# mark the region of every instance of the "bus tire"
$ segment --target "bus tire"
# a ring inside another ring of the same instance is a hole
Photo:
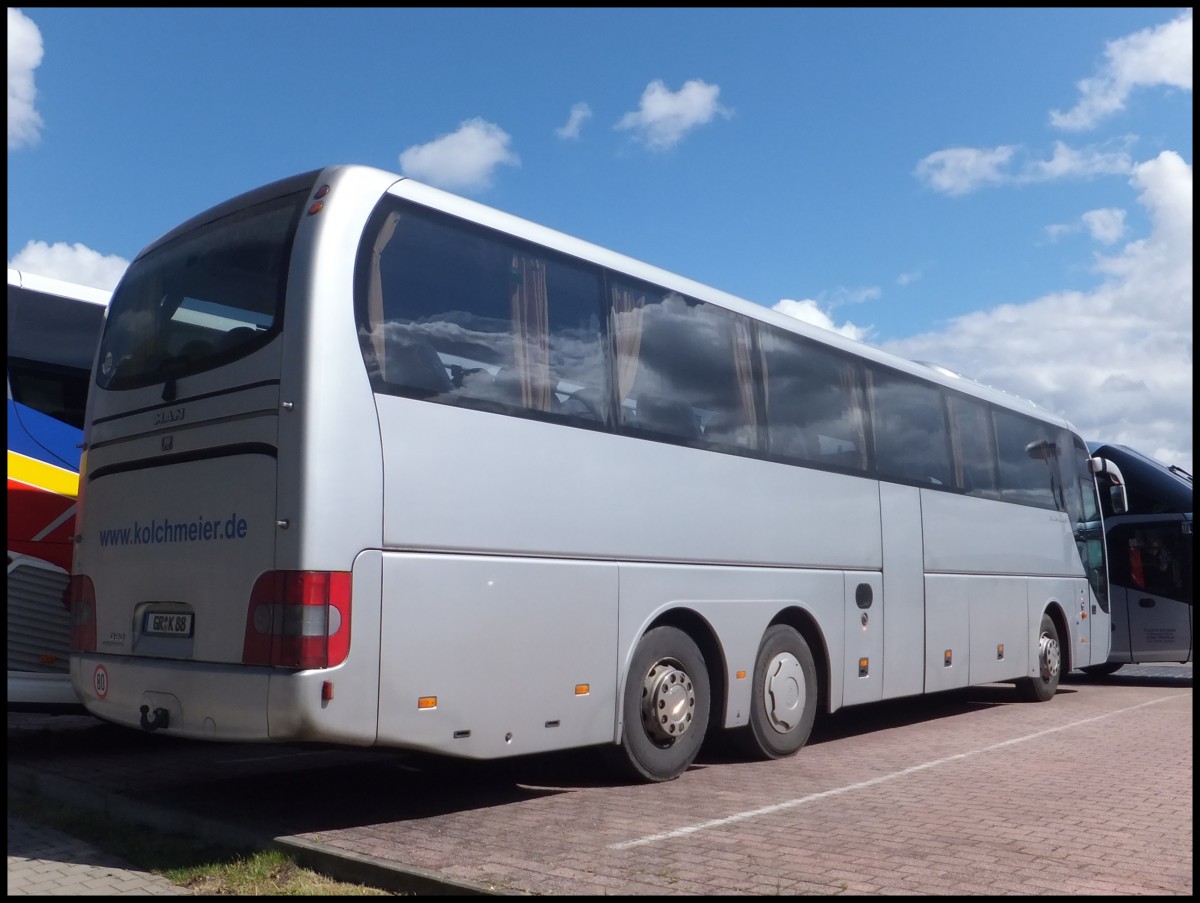
[[[798,631],[786,624],[775,624],[765,632],[758,651],[752,679],[752,694],[748,725],[733,732],[738,745],[744,754],[756,759],[776,759],[793,755],[801,749],[809,738],[816,716],[818,697],[818,685],[815,661],[807,643]]]
[[[1021,697],[1028,701],[1047,701],[1053,698],[1056,693],[1061,675],[1062,665],[1062,652],[1058,632],[1053,620],[1048,613],[1044,613],[1040,624],[1038,646],[1036,652],[1038,676],[1018,679],[1016,685]]]
[[[1098,665],[1085,666],[1079,669],[1090,676],[1105,676],[1113,674],[1121,668],[1123,663],[1106,662]]]
[[[638,644],[631,661],[624,692],[621,748],[625,765],[639,778],[647,782],[662,782],[676,779],[691,765],[702,745],[709,720],[710,686],[705,660],[698,646],[684,631],[671,626],[662,626],[648,631]]]

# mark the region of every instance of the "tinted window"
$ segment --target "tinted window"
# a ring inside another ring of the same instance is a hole
[[[1057,481],[1057,459],[1048,429],[1045,425],[1026,417],[997,408],[993,414],[997,442],[1000,482],[1000,495],[1003,500],[1053,509],[1057,507],[1053,486]]]
[[[948,400],[957,484],[966,494],[985,497],[994,497],[998,495],[998,485],[996,451],[991,419],[988,408],[984,404],[956,395],[949,395]]]
[[[373,217],[360,250],[356,271],[356,296],[363,354],[376,391],[506,412],[568,418],[584,422],[605,422],[608,404],[599,273],[573,260],[389,197]]]
[[[806,338],[763,324],[760,333],[765,374],[765,407],[769,449],[772,456],[786,460],[860,471],[867,467],[860,371],[853,359],[830,350]]]
[[[1110,567],[1113,584],[1127,587],[1135,593],[1161,596],[1190,604],[1193,599],[1192,566],[1192,533],[1183,533],[1181,517],[1157,523],[1123,524],[1112,528],[1109,539],[1112,556]]]
[[[1090,456],[1082,440],[1061,428],[1057,434],[1058,462],[1065,509],[1072,525],[1078,553],[1094,593],[1104,611],[1109,611],[1107,586],[1105,545],[1096,485],[1089,466]]]
[[[8,294],[7,327],[9,389],[13,400],[78,428],[82,428],[91,368],[103,322],[104,307],[99,304],[72,300],[9,285]]]
[[[97,380],[99,386],[112,389],[135,388],[206,370],[236,358],[260,346],[279,330],[292,238],[307,192],[299,192],[255,205],[208,223],[148,252],[131,265],[114,294],[100,352]]]
[[[755,450],[759,445],[754,382],[755,372],[752,325],[723,309],[669,291],[618,281],[610,286],[621,427],[674,440],[698,441],[733,450]]]
[[[950,453],[945,415],[941,392],[935,387],[898,373],[870,368],[872,422],[876,454],[876,466],[881,477],[947,488],[954,485],[950,463]]]

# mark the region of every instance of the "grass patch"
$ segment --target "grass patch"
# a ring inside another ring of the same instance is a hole
[[[378,888],[336,881],[297,865],[288,854],[278,850],[258,851],[233,850],[185,836],[166,834],[158,830],[115,821],[105,816],[66,806],[58,802],[11,794],[8,799],[8,814],[30,822],[48,826],[85,841],[106,853],[120,857],[135,867],[161,876],[196,895],[398,895]]]

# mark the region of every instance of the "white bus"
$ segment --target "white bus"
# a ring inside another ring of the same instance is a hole
[[[994,681],[1015,681],[1029,699],[1052,698],[1063,669],[1108,659],[1109,609],[1095,474],[1116,475],[1064,420],[1011,396],[871,348],[594,245],[376,168],[338,165],[264,186],[194,217],[141,251],[113,295],[89,401],[83,509],[75,558],[73,682],[91,712],[112,722],[183,737],[244,741],[316,741],[397,747],[476,759],[610,744],[640,780],[672,780],[689,767],[708,733],[730,729],[752,757],[784,757],[802,748],[818,711]]]
[[[1108,662],[1082,668],[1090,674],[1112,674],[1124,665],[1193,661],[1193,626],[1193,475],[1177,465],[1167,465],[1125,445],[1088,441],[1090,451],[1118,464],[1127,483],[1128,509],[1118,515],[1109,506],[1109,498],[1101,494],[1111,585],[1112,642]]]
[[[70,619],[64,596],[68,583],[86,397],[109,292],[9,268],[7,306],[8,457],[7,462],[7,701],[9,710],[59,712],[83,711],[69,680]]]

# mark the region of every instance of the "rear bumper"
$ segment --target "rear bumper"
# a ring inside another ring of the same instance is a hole
[[[167,726],[150,728],[169,735],[197,739],[257,742],[279,739],[270,737],[267,705],[270,670],[237,665],[169,661],[93,654],[71,656],[71,683],[89,712],[107,721],[144,730],[142,706],[152,720],[161,709],[167,713]],[[155,723],[160,726],[163,719],[160,713]]]

